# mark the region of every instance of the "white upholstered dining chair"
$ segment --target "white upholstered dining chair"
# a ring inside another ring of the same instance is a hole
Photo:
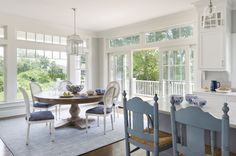
[[[42,92],[42,88],[41,87],[38,83],[32,82],[30,84],[30,88],[33,104],[33,111],[38,110],[44,110],[48,111],[50,109],[48,108],[55,107],[55,116],[57,120],[57,105],[52,105],[47,103],[39,102],[35,100],[34,95],[39,93]]]
[[[99,125],[99,117],[103,117],[104,119],[104,136],[106,133],[106,117],[110,116],[111,118],[112,131],[114,129],[113,124],[112,110],[113,104],[113,97],[115,90],[115,88],[114,87],[110,87],[105,93],[103,99],[104,105],[97,105],[96,107],[86,110],[86,134],[88,131],[88,116],[97,116],[98,127]]]
[[[115,89],[113,97],[113,105],[112,109],[113,107],[114,120],[115,122],[115,113],[117,113],[117,117],[119,117],[118,106],[119,108],[119,103],[118,99],[120,94],[120,84],[116,81],[113,81],[109,82],[106,89],[108,90],[109,88],[114,87]],[[104,104],[103,100],[102,102],[99,102],[99,105],[104,105]]]
[[[19,89],[23,95],[25,104],[26,112],[27,131],[26,144],[27,146],[29,143],[29,138],[30,128],[31,124],[48,123],[49,123],[49,129],[51,137],[51,141],[54,141],[54,130],[55,132],[54,125],[54,117],[51,111],[45,111],[31,112],[30,110],[30,106],[29,97],[27,93],[24,88],[20,87]]]

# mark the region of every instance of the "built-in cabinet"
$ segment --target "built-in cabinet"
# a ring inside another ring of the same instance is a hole
[[[208,5],[208,1],[203,0],[196,3],[195,5],[198,12],[199,21],[198,19],[199,27],[199,35],[198,33],[199,39],[199,56],[198,61],[199,65],[199,69],[203,71],[230,71],[230,66],[231,40],[230,38],[231,34],[231,13],[228,4],[229,6],[229,1],[225,0],[226,1],[215,1],[214,5],[216,5],[217,11],[213,16],[204,18],[204,8]]]

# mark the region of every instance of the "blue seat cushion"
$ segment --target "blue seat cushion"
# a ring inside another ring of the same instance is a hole
[[[101,106],[99,106],[86,110],[86,113],[95,114],[104,114],[104,107],[100,105]],[[112,108],[107,108],[106,112],[107,114],[112,112]]]
[[[54,106],[47,103],[39,102],[35,102],[37,103],[33,103],[33,107],[42,108],[48,108],[52,106]]]
[[[99,105],[104,105],[104,102],[102,101],[97,104]],[[113,106],[116,106],[117,105],[114,101],[113,104]]]
[[[30,121],[34,121],[49,120],[54,119],[54,117],[51,111],[37,111],[39,112],[34,112],[30,114],[29,122]]]

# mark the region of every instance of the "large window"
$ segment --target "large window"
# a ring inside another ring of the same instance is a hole
[[[194,67],[194,50],[191,48],[174,48],[176,49],[172,49],[163,51],[162,58],[163,83],[164,89],[163,87],[164,95],[179,94],[191,93],[193,91],[194,83],[194,72],[195,74]]]
[[[57,81],[66,79],[67,60],[67,56],[66,52],[53,51],[47,50],[49,51],[34,49],[22,49],[18,48],[17,51],[17,87],[23,86],[29,93],[29,83],[33,81],[34,82],[36,82],[40,84],[44,90],[49,89],[54,86]],[[22,95],[21,95],[18,90],[17,97],[18,99],[22,99]]]
[[[75,57],[76,61],[76,68],[75,72],[76,72],[75,76],[76,82],[74,83],[84,85],[85,88],[83,89],[86,90],[87,84],[87,55],[83,55]]]
[[[2,47],[0,47],[0,101],[4,101],[4,48]]]
[[[140,43],[140,35],[136,35],[134,36],[122,37],[109,40],[109,48],[113,48],[127,46],[138,44]]]
[[[172,28],[160,31],[155,32],[151,32],[145,33],[145,39],[146,43],[151,43],[165,41],[170,40],[183,39],[188,38],[193,36],[193,26],[189,25],[191,26],[186,26],[174,28]]]

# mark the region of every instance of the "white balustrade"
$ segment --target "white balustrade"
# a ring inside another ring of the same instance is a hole
[[[190,82],[189,83],[182,81],[162,81],[164,82],[154,81],[138,80],[132,79],[134,80],[135,90],[135,95],[146,96],[153,96],[154,94],[158,94],[158,96],[169,96],[173,94],[184,95],[187,93],[192,93],[194,85],[194,83]]]

